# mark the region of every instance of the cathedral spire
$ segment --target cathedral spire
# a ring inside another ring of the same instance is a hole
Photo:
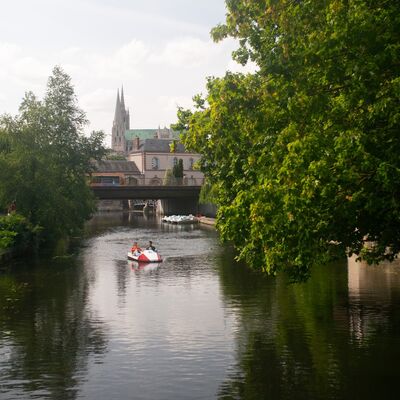
[[[122,84],[121,95],[121,106],[124,112],[125,112],[125,108],[124,93],[123,86]]]
[[[116,121],[118,117],[119,113],[120,115],[121,102],[120,104],[119,88],[117,91],[117,98],[116,103],[115,114],[114,121]]]
[[[130,115],[129,108],[127,108],[126,115],[126,129],[129,130],[130,128]]]
[[[122,85],[122,88],[117,90],[117,97],[116,102],[115,115],[112,128],[112,149],[119,152],[127,153],[127,145],[125,135],[126,130],[130,129],[130,119],[129,110],[125,109],[124,91]]]

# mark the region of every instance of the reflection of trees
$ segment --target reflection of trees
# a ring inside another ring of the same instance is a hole
[[[8,358],[4,364],[0,361],[2,381],[6,382],[18,382],[15,387],[10,383],[10,391],[23,391],[39,393],[41,398],[72,399],[76,397],[79,382],[85,372],[89,354],[102,355],[106,349],[105,337],[101,327],[93,318],[88,307],[89,280],[84,270],[78,267],[76,262],[71,260],[61,265],[37,265],[29,267],[29,272],[20,272],[14,275],[0,276],[0,346],[9,350]]]
[[[305,284],[289,285],[284,277],[269,278],[258,275],[240,266],[232,266],[232,261],[226,258],[220,269],[220,277],[227,308],[232,310],[239,316],[237,338],[237,362],[236,371],[231,374],[220,388],[219,397],[224,399],[237,398],[250,399],[271,398],[275,399],[284,398],[326,398],[328,393],[333,396],[340,390],[340,363],[346,359],[342,343],[346,341],[347,331],[347,317],[346,310],[343,306],[343,299],[346,299],[347,281],[346,269],[340,264],[334,274],[330,270],[333,266],[313,271],[313,278]]]
[[[115,211],[117,212],[100,212],[94,215],[90,220],[86,222],[85,226],[88,233],[92,236],[101,234],[105,232],[118,226],[125,226],[129,225],[130,214],[126,212]]]
[[[85,224],[87,236],[97,236],[105,233],[118,227],[126,226],[127,227],[136,226],[134,227],[143,226],[147,228],[152,227],[158,227],[160,224],[160,220],[159,215],[124,211],[114,211],[110,212],[98,212]]]
[[[128,268],[127,267],[127,261],[125,260],[117,260],[115,261],[116,265],[115,271],[116,273],[116,280],[117,284],[118,298],[122,305],[125,301],[126,292],[129,281],[130,276],[130,272]]]

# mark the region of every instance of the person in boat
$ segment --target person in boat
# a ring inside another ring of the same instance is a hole
[[[9,206],[7,212],[8,212],[8,216],[9,215],[16,212],[16,201],[14,200]]]
[[[137,242],[135,241],[132,246],[131,249],[131,253],[138,253],[142,252],[142,249],[139,247]]]
[[[149,250],[156,251],[156,248],[153,246],[152,241],[149,241],[149,244],[146,249]]]

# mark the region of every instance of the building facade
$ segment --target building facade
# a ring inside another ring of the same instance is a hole
[[[177,184],[188,185],[202,185],[204,177],[201,171],[196,170],[196,162],[200,159],[200,155],[195,153],[187,152],[182,143],[175,143],[175,152],[171,152],[171,145],[174,140],[160,139],[147,139],[141,140],[137,138],[132,142],[132,149],[128,156],[129,161],[134,162],[140,172],[145,178],[146,184],[157,185],[165,184],[168,173],[167,171],[172,171],[173,168],[181,159],[183,163],[183,179]]]
[[[121,160],[102,160],[102,161],[93,161],[94,171],[91,175],[91,186],[115,186],[138,185],[142,184],[144,178],[138,169],[135,163],[133,162]]]

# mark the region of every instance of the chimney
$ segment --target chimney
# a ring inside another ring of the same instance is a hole
[[[133,141],[133,148],[134,150],[138,150],[139,148],[140,140],[138,136],[134,138]]]

